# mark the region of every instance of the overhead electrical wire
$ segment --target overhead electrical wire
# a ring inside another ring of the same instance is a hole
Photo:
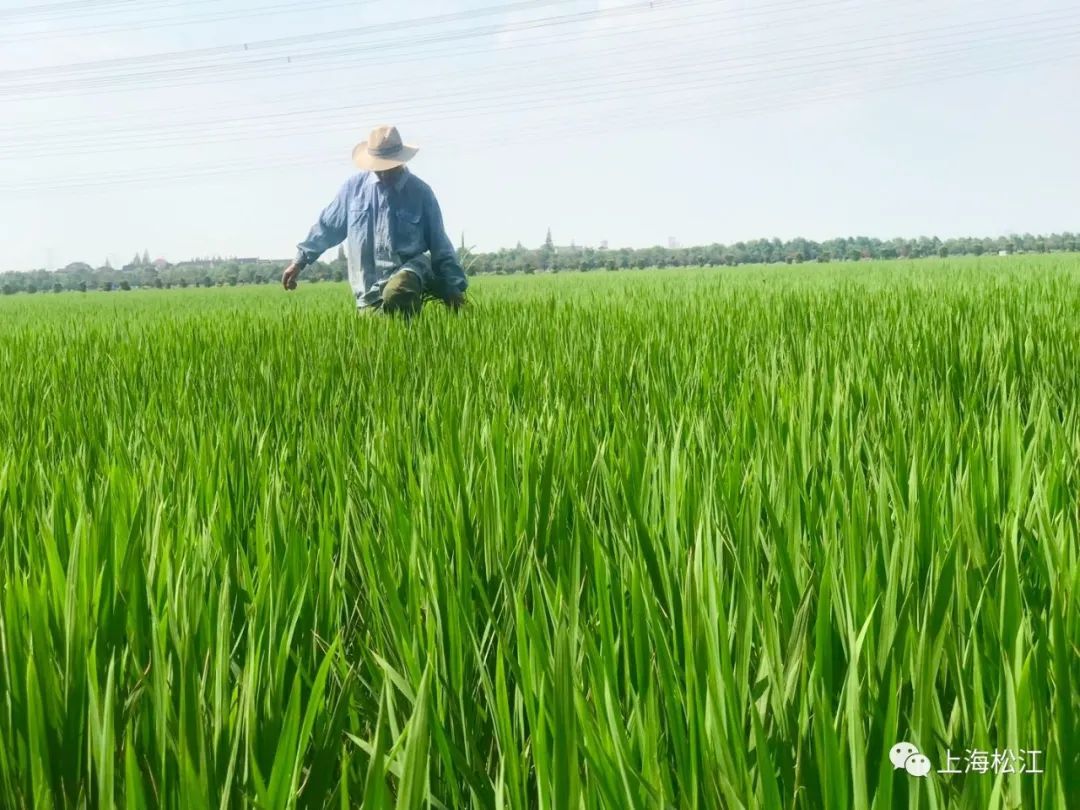
[[[797,104],[801,98],[807,104],[855,95],[938,81],[942,81],[1021,67],[1060,62],[1080,56],[1074,48],[1062,54],[1046,55],[1040,58],[965,70],[944,72],[936,71],[878,85],[871,89],[853,92],[843,91],[815,96],[808,96],[800,89],[793,97]],[[675,97],[675,103],[666,108],[666,113],[673,121],[684,122],[714,118],[718,116],[728,117],[736,111],[720,109],[693,111],[693,106],[686,103],[688,99]],[[767,104],[760,104],[762,96],[752,98],[758,105],[742,108],[742,113],[775,110],[786,103],[782,93],[780,98],[771,99]],[[526,132],[516,127],[512,132],[500,132],[491,138],[491,145],[507,144],[522,137]],[[576,98],[559,98],[549,106],[564,107],[576,104],[596,102],[596,98],[580,96]],[[572,137],[580,134],[581,130],[569,130],[564,126],[555,127],[545,126],[538,132],[553,132],[556,137]],[[474,137],[461,142],[461,146],[483,146]],[[458,113],[459,117],[475,117],[476,110],[463,109]],[[657,107],[649,107],[649,120],[653,120],[657,113]],[[453,141],[443,141],[441,149],[454,147]],[[620,127],[624,127],[628,120],[624,118],[615,123]],[[599,127],[600,132],[611,128],[607,123]],[[65,181],[64,189],[73,184],[70,179]],[[190,176],[189,171],[179,177]]]
[[[268,165],[274,165],[283,170],[341,167],[342,171],[353,171],[345,158],[309,158],[291,153],[280,155],[267,155],[247,164],[229,163],[215,166],[195,167],[182,172],[141,172],[128,176],[69,178],[58,184],[32,184],[0,186],[0,193],[26,194],[79,191],[105,187],[178,183],[265,172]],[[1064,55],[1048,57],[952,74],[932,74],[914,80],[858,90],[812,96],[797,96],[765,105],[731,109],[717,109],[688,114],[683,110],[670,118],[670,124],[681,126],[701,121],[722,119],[728,121],[769,112],[780,112],[791,108],[858,97],[887,90],[922,86],[939,82],[1078,59],[1080,54],[1072,52]],[[465,148],[491,149],[526,143],[534,144],[567,137],[579,138],[611,131],[609,126],[554,131],[549,128],[511,134],[485,140],[443,141],[438,145],[441,151]],[[656,125],[655,113],[650,117],[618,122],[621,130],[641,125]]]
[[[673,99],[690,108],[704,104],[703,93],[713,93],[760,81],[761,77],[744,77],[734,80],[716,80],[705,77],[673,79],[664,74],[644,81],[632,76],[603,89],[588,89],[587,85],[572,93],[561,87],[560,94],[551,98],[491,98],[451,100],[427,105],[423,118],[396,117],[400,124],[425,122],[436,119],[442,123],[466,119],[474,121],[489,118],[498,118],[521,113],[562,112],[581,107],[589,107],[595,115],[597,107],[630,100],[640,101],[658,96],[662,99]],[[275,128],[265,132],[218,133],[210,137],[137,140],[125,143],[108,142],[79,149],[78,153],[87,156],[121,152],[126,154],[177,147],[192,148],[251,142],[268,142],[302,135],[311,138],[322,132],[331,133],[360,117],[353,116],[336,126],[328,124],[318,127],[300,124]],[[23,160],[55,154],[65,143],[61,140],[12,153],[3,152],[1,158]],[[791,70],[781,74],[768,75],[768,79],[801,77],[820,78],[822,71]],[[917,60],[913,67],[941,67],[936,54],[934,59]],[[875,68],[887,63],[883,59],[864,67]],[[1072,35],[1074,40],[1080,40],[1080,29]],[[834,72],[842,66],[838,65],[828,72]]]
[[[737,117],[934,82],[1063,62],[1079,56],[1073,44],[1080,31],[1075,9],[1014,14],[1000,19],[859,37],[859,44],[837,51],[835,37],[842,29],[829,28],[834,40],[773,52],[755,50],[753,59],[703,52],[692,46],[719,35],[715,32],[681,38],[682,52],[670,55],[661,48],[651,48],[613,78],[586,62],[606,52],[592,52],[570,64],[567,73],[505,87],[470,88],[387,98],[382,109],[398,104],[404,112],[415,105],[416,117],[404,116],[420,130],[430,121],[514,117],[519,113],[539,113],[559,122],[559,127],[492,126],[487,142],[496,147],[546,138],[554,128],[564,138],[649,122],[662,111],[674,122],[688,123]],[[176,132],[140,134],[127,130],[88,134],[86,153],[219,145],[255,140],[331,135],[363,113],[376,114],[379,102],[312,107],[227,120],[177,123]],[[0,193],[31,193],[58,188],[86,188],[144,182],[170,182],[251,171],[247,163],[135,171],[132,175],[65,177],[59,187],[37,179],[0,186]],[[0,159],[24,160],[56,152],[65,136],[7,139],[0,128]],[[587,107],[590,111],[657,96],[643,120],[634,107],[613,115],[559,116],[559,112]],[[345,165],[344,160],[305,160],[306,152],[284,158],[291,167]],[[992,48],[996,63],[971,67],[964,61],[968,54]],[[705,4],[688,0],[657,0],[669,9]],[[342,61],[379,59],[369,51],[359,58],[351,53],[359,45],[343,51]],[[859,81],[871,81],[872,87],[844,89],[853,69]],[[742,88],[749,90],[745,98],[716,100],[718,95]],[[872,71],[900,67],[904,75],[877,77]],[[914,53],[879,53],[890,47],[918,46]],[[509,70],[539,67],[544,60],[509,65]],[[776,88],[767,85],[787,80],[811,86]],[[485,139],[468,138],[457,145],[476,149]],[[816,5],[839,7],[849,0],[826,0]],[[813,92],[813,84],[833,84],[825,94]],[[642,16],[646,3],[632,3],[617,9],[635,8]],[[1025,59],[1026,50],[1039,46],[1038,58]],[[452,139],[440,142],[440,148],[454,148]],[[187,65],[189,70],[216,66]],[[441,70],[434,79],[453,75]],[[378,40],[373,46],[396,46]],[[248,61],[231,67],[252,66]],[[872,58],[858,60],[867,51]],[[294,97],[311,101],[304,93]]]
[[[64,38],[94,36],[197,25],[202,25],[274,15],[348,8],[358,10],[387,0],[366,0],[361,4],[347,0],[307,0],[307,2],[288,2],[253,8],[235,9],[194,16],[188,15],[90,26],[78,26],[61,29],[24,32],[0,39],[0,44],[13,42],[31,43]],[[192,2],[169,4],[168,8],[182,8],[187,10]]]
[[[110,7],[130,7],[135,5],[150,4],[151,0],[67,0],[63,2],[47,3],[9,8],[0,10],[0,20],[34,16],[40,14],[50,14],[69,15],[79,13],[79,9],[87,9],[94,13],[111,10]]]
[[[577,56],[573,63],[575,71],[581,65],[598,58],[609,64],[608,57],[625,51],[626,45],[613,44],[609,47],[592,50],[587,54]],[[565,38],[545,39],[516,43],[492,49],[497,52],[510,51],[518,53],[533,47],[546,47],[563,42]],[[667,26],[651,26],[644,28],[620,29],[614,32],[619,35],[625,34],[650,33],[694,24],[703,18],[694,17],[685,20],[675,21]],[[400,93],[401,87],[400,78],[390,82],[369,81],[365,79],[361,85],[366,95],[384,89]],[[471,79],[477,74],[474,66],[453,71],[439,70],[429,78],[444,80],[458,76]],[[712,31],[695,36],[680,35],[678,46],[684,48],[690,45],[707,43],[718,32]],[[502,74],[508,70],[535,67],[550,67],[551,57],[543,57],[527,62],[516,62],[501,69]],[[312,94],[309,90],[282,95],[263,101],[276,104],[291,99],[312,100]],[[199,109],[229,109],[230,120],[237,121],[247,118],[231,103],[220,103],[210,108],[200,105]],[[411,54],[395,62],[382,64],[395,66],[416,61],[428,61],[424,55]],[[458,49],[452,54],[459,56],[488,53],[488,49],[465,51]],[[0,135],[18,130],[17,122],[0,126]],[[54,120],[47,125],[61,127],[70,124],[77,124],[80,120]],[[201,127],[208,123],[223,123],[210,121],[196,121],[187,125]],[[174,112],[191,110],[190,105],[169,108]],[[146,117],[146,112],[140,111],[122,117]],[[762,24],[761,29],[775,30],[776,25]],[[341,84],[336,89],[349,90],[351,85]],[[294,115],[299,111],[285,111],[278,115]],[[325,91],[329,87],[320,83],[319,92]],[[427,77],[411,77],[417,81],[424,81]],[[174,128],[178,126],[174,121],[169,127]],[[32,124],[33,129],[38,129],[39,124]],[[603,39],[611,39],[610,32]],[[166,112],[158,108],[157,112]],[[110,114],[110,121],[115,117]],[[745,31],[757,29],[741,29]]]
[[[43,92],[57,98],[57,91],[68,89],[77,90],[80,94],[145,88],[164,89],[253,78],[265,78],[286,73],[291,76],[327,70],[323,64],[305,68],[302,63],[333,61],[335,67],[373,63],[387,65],[388,53],[398,50],[405,52],[397,63],[416,61],[430,61],[432,52],[425,49],[433,44],[532,31],[573,24],[626,13],[629,7],[618,7],[582,16],[578,14],[544,18],[514,24],[496,25],[397,40],[355,44],[346,49],[282,55],[235,63],[215,63],[174,68],[137,74],[57,80],[52,84],[4,86],[0,73],[0,96]],[[712,4],[714,0],[678,0],[683,8],[701,7]],[[816,6],[832,6],[849,4],[858,0],[821,0]],[[192,81],[156,82],[160,79],[192,78]],[[721,19],[707,11],[699,19]],[[460,48],[446,53],[458,56],[464,55]]]
[[[421,55],[410,51],[390,57],[393,61],[382,60],[382,64],[395,67],[416,62],[433,62],[444,56],[465,57],[477,55],[497,55],[508,52],[518,54],[539,48],[548,48],[558,45],[572,45],[597,38],[593,32],[571,32],[537,37],[502,45],[494,44],[468,49],[425,50]],[[362,88],[366,93],[373,85],[367,79],[358,85],[355,77],[348,81],[322,82],[310,89],[287,92],[277,92],[271,96],[254,96],[248,93],[234,101],[222,101],[198,104],[198,111],[229,110],[232,118],[245,117],[246,104],[278,104],[292,100],[309,101],[327,97],[327,92],[345,92]],[[648,21],[606,30],[603,38],[610,41],[618,37],[676,31],[687,26],[693,26],[709,18],[706,14],[667,20],[664,24]],[[45,119],[33,122],[0,121],[0,134],[22,130],[37,130],[43,127],[62,127],[86,123],[84,117]],[[108,123],[132,119],[144,119],[149,114],[166,114],[192,111],[192,104],[157,106],[126,112],[109,112]],[[437,75],[441,78],[463,75],[475,75],[475,67],[451,71],[439,70]],[[623,44],[612,44],[607,49],[590,51],[586,58],[622,51],[627,47]],[[289,75],[305,75],[313,71],[302,70]],[[692,41],[689,37],[680,34],[680,42]],[[551,62],[549,57],[528,64]],[[517,62],[507,68],[519,68],[523,63]],[[173,87],[158,88],[166,91]]]
[[[0,74],[0,96],[53,91],[76,87],[81,93],[136,89],[135,82],[141,87],[145,82],[156,87],[184,87],[211,81],[218,82],[251,78],[266,78],[279,70],[294,75],[325,69],[322,65],[309,70],[292,66],[307,61],[323,62],[336,56],[345,57],[340,61],[335,60],[336,66],[366,64],[376,60],[385,65],[385,58],[373,54],[405,48],[409,52],[398,61],[405,62],[425,59],[425,54],[417,54],[414,41],[376,43],[366,47],[362,54],[356,55],[357,48],[351,48],[339,53],[327,52],[264,58],[259,60],[230,65],[215,64],[200,66],[190,66],[148,74],[127,74],[116,77],[94,77],[85,79],[61,80],[53,84],[30,86],[22,85],[4,86]],[[1080,10],[1066,9],[1009,16],[988,21],[982,25],[966,25],[944,26],[941,34],[928,33],[928,36],[943,36],[945,30],[958,30],[968,33],[991,30],[1000,23],[1013,20],[1034,25],[1063,24],[1075,19]],[[528,30],[558,24],[568,24],[574,21],[556,17],[523,23],[513,29],[501,26],[435,35],[419,41],[424,44]],[[822,0],[817,6],[835,6],[852,0]],[[698,5],[708,0],[682,0],[683,4]],[[166,84],[155,84],[157,79],[174,79]],[[718,21],[726,17],[716,16],[711,18]]]
[[[361,90],[367,94],[380,87],[366,78],[358,87],[354,78],[347,83],[321,81],[315,91],[307,90],[276,94],[271,97],[252,96],[249,92],[236,102],[230,101],[198,105],[198,111],[230,110],[230,122],[241,123],[252,117],[244,103],[277,105],[297,98],[310,103],[327,97],[327,93]],[[503,45],[493,45],[471,50],[456,48],[444,52],[427,49],[417,56],[412,50],[388,63],[385,55],[379,56],[380,64],[396,67],[416,61],[430,61],[444,55],[459,57],[510,51],[516,55],[528,50],[597,39],[595,32],[562,32],[553,37],[537,36]],[[620,52],[628,46],[613,43],[616,38],[643,33],[661,34],[688,26],[705,29],[709,14],[698,14],[657,22],[650,20],[631,25],[619,20],[619,27],[605,29],[603,40],[612,41],[610,47],[575,55],[575,64]],[[877,47],[872,44],[885,40],[901,45],[907,38],[934,35],[960,27],[952,25],[867,37],[864,24],[858,23],[852,26],[830,27],[829,31],[833,38],[807,48],[784,48],[779,55],[787,55],[821,49],[836,49],[835,37],[849,32],[861,35],[862,47]],[[53,119],[30,123],[10,121],[0,125],[0,135],[27,130],[39,131],[42,126],[65,130],[85,124],[85,117],[75,119]],[[126,113],[109,112],[109,123],[191,111],[192,105],[155,106]],[[779,21],[766,21],[756,26],[740,26],[737,33],[744,34],[764,30],[775,32],[800,21],[786,17]],[[682,49],[723,36],[725,31],[712,29],[697,37],[681,32],[677,42]],[[500,76],[516,69],[547,66],[551,60],[545,57],[531,62],[518,62],[500,68]],[[458,71],[439,70],[435,76],[440,79],[475,75],[475,67]],[[185,124],[198,127],[222,122],[200,120]],[[932,18],[933,14],[921,14],[918,19],[920,23]],[[299,111],[288,110],[278,114],[293,116]],[[182,127],[172,118],[170,128]],[[987,21],[995,24],[1012,18]],[[655,53],[653,43],[644,45]],[[970,26],[961,26],[967,32],[972,30]],[[367,64],[363,56],[357,63]],[[425,77],[410,77],[417,82]],[[639,42],[630,47],[643,47]],[[95,135],[103,130],[95,129]]]
[[[163,63],[227,55],[244,54],[249,52],[351,38],[365,34],[376,34],[465,21],[489,16],[520,12],[576,2],[576,0],[516,0],[500,5],[483,7],[461,11],[325,31],[200,48],[94,60],[50,66],[0,71],[0,79],[24,75],[36,75],[98,70],[104,68]],[[686,0],[635,0],[626,5],[614,7],[610,10],[647,6],[652,2],[659,7],[675,5]]]
[[[264,78],[280,73],[298,74],[293,67],[296,63],[325,61],[335,56],[346,56],[346,62],[358,59],[371,62],[370,54],[403,49],[409,50],[416,59],[425,56],[418,49],[431,44],[550,28],[615,16],[642,9],[640,3],[633,6],[623,6],[592,12],[543,18],[513,24],[495,25],[396,40],[354,45],[342,50],[287,54],[234,63],[213,63],[114,76],[57,79],[50,83],[4,85],[5,77],[0,73],[0,96],[32,95],[36,93],[54,94],[58,91],[76,90],[80,93],[136,89],[146,86],[161,87],[176,87],[209,82],[217,83],[234,78]],[[714,0],[665,0],[679,3],[683,7],[706,6]],[[821,0],[820,5],[834,5],[838,3],[850,3],[855,0]],[[188,82],[171,81],[162,86],[158,79],[194,79]],[[363,48],[363,56],[357,57],[358,48]],[[229,73],[238,74],[230,78]]]
[[[677,58],[662,52],[649,59],[638,59],[633,66],[621,69],[614,80],[602,72],[583,73],[577,65],[569,78],[549,77],[477,94],[475,89],[409,95],[408,105],[424,110],[428,116],[470,109],[480,113],[509,113],[543,107],[527,93],[538,90],[542,99],[551,98],[556,105],[578,103],[578,99],[567,92],[582,88],[587,101],[617,98],[653,90],[692,88],[719,89],[745,85],[764,80],[813,77],[850,68],[868,69],[895,64],[910,66],[970,52],[997,43],[997,53],[1037,44],[1072,41],[1080,36],[1080,17],[1072,28],[1019,36],[1015,30],[998,29],[993,37],[948,41],[941,47],[897,55],[882,52],[875,40],[833,56],[819,45],[758,54],[751,61],[729,56],[699,57],[692,51]],[[201,145],[313,132],[312,119],[325,113],[318,126],[326,128],[335,120],[354,120],[357,111],[377,109],[379,102],[369,101],[361,104],[287,110],[242,119],[174,125],[168,133],[112,132],[94,142],[101,133],[88,133],[83,147],[87,154],[119,150]],[[36,153],[47,153],[50,142],[67,142],[71,136],[66,132],[58,136],[0,140],[0,158],[21,157]],[[735,69],[718,82],[705,71],[730,66]],[[292,126],[265,129],[276,120]],[[905,36],[893,37],[897,45],[907,45]],[[611,95],[609,91],[625,87],[628,93]],[[868,60],[859,59],[864,52],[875,57]],[[811,58],[820,55],[833,57],[825,59]],[[923,44],[934,39],[925,35]]]

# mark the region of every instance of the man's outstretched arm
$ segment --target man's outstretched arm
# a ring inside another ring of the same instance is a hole
[[[468,282],[460,263],[452,242],[446,232],[440,206],[434,194],[429,192],[427,203],[426,220],[428,231],[428,241],[433,272],[443,293],[442,298],[447,305],[456,309],[464,303]]]
[[[304,240],[298,244],[296,257],[285,270],[282,277],[283,286],[288,290],[295,289],[296,280],[303,268],[317,260],[323,253],[343,242],[347,234],[347,217],[348,197],[351,181],[344,184],[335,197],[324,209]]]

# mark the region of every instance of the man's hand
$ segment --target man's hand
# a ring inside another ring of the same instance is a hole
[[[283,285],[286,290],[294,290],[297,285],[296,280],[303,268],[294,259],[284,271],[282,277],[282,281]]]
[[[458,291],[454,291],[448,293],[445,299],[445,303],[448,308],[453,311],[458,311],[465,306],[466,300],[464,294]]]

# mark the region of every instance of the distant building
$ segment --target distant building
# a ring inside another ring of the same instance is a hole
[[[602,250],[607,250],[608,248],[608,241],[606,240],[601,240],[599,244],[599,249]]]

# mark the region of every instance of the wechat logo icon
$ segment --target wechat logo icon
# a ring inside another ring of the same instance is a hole
[[[895,769],[905,769],[910,776],[921,777],[927,776],[931,769],[931,764],[928,757],[920,753],[915,745],[907,742],[899,742],[890,749],[889,758]]]

